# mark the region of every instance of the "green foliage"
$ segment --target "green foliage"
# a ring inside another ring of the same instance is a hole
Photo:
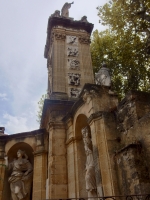
[[[47,94],[43,94],[41,97],[39,102],[38,103],[39,111],[38,109],[37,118],[37,122],[39,122],[40,123],[42,115],[43,108],[44,102],[44,101],[47,97]]]
[[[92,60],[94,68],[94,72],[98,71],[103,61],[107,63],[112,72],[113,89],[122,97],[127,91],[132,89],[149,91],[150,89],[149,80],[150,82],[150,74],[149,69],[150,59],[145,50],[145,44],[147,39],[144,31],[147,30],[149,23],[141,19],[137,13],[141,8],[139,4],[133,2],[139,2],[138,0],[133,1],[113,0],[101,7],[98,7],[98,14],[100,18],[103,25],[109,26],[109,30],[101,32],[95,31],[92,37],[91,50]]]

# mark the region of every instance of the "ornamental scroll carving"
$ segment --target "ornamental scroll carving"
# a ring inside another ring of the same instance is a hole
[[[80,36],[79,38],[79,42],[85,44],[90,44],[91,42],[90,37],[86,37],[88,36],[84,37]]]
[[[58,40],[65,40],[66,39],[66,35],[62,33],[55,33],[55,39]]]
[[[88,104],[89,104],[93,97],[96,97],[97,95],[95,91],[96,90],[91,90],[89,91],[85,89],[84,92],[83,97],[82,97],[84,102]]]

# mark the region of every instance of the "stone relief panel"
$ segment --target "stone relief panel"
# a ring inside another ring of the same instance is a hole
[[[67,55],[68,57],[72,56],[73,57],[77,57],[79,54],[78,47],[75,47],[71,46],[73,47],[70,46],[68,47],[67,48]]]
[[[67,36],[67,44],[72,45],[78,45],[78,37],[74,36]]]
[[[77,98],[79,95],[81,91],[81,89],[79,88],[70,88],[70,97],[73,98]]]
[[[80,61],[77,59],[68,59],[68,65],[69,69],[78,70],[80,70]]]
[[[80,74],[68,73],[68,81],[69,85],[75,85],[76,86],[80,85],[80,79],[81,75]]]

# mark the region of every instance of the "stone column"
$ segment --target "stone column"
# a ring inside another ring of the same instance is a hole
[[[46,197],[46,187],[47,169],[47,153],[45,149],[44,148],[44,138],[43,134],[39,134],[37,135],[36,136],[36,151],[34,153],[34,158],[33,181],[33,195],[32,199],[34,200],[38,200],[45,199]]]
[[[57,122],[53,123],[50,123],[49,136],[49,147],[48,164],[48,168],[49,188],[49,197],[50,199],[54,199],[67,198],[68,194],[67,189],[67,170],[66,151],[66,132],[64,124],[61,122]]]
[[[98,153],[98,158],[97,162],[99,163],[100,168],[100,172],[101,177],[99,177],[99,186],[98,191],[99,189],[99,195],[101,196],[103,192],[104,197],[105,196],[109,196],[118,195],[119,193],[118,189],[117,174],[117,170],[115,167],[114,156],[114,152],[117,147],[118,143],[117,140],[117,136],[115,120],[113,114],[105,112],[98,112],[94,114],[93,113],[89,121],[89,123],[91,128],[91,132],[93,144],[93,151],[97,151]],[[95,138],[93,138],[93,135],[95,135]],[[103,188],[100,188],[101,184]]]

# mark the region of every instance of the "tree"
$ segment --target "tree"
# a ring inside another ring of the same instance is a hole
[[[47,97],[47,94],[43,94],[41,97],[39,102],[38,103],[38,107],[39,109],[37,113],[37,122],[40,123],[41,121],[42,113],[43,109],[44,101]]]
[[[150,74],[149,69],[150,59],[148,54],[146,54],[146,49],[145,47],[147,39],[144,27],[147,28],[147,24],[141,20],[141,18],[137,15],[138,9],[136,4],[133,6],[131,1],[113,0],[106,4],[102,7],[98,7],[98,14],[101,20],[99,21],[104,25],[110,26],[107,30],[102,32],[98,32],[97,30],[93,33],[91,47],[92,63],[93,61],[94,71],[96,72],[98,71],[103,61],[107,63],[112,72],[112,79],[114,88],[120,96],[120,97],[129,90],[134,89],[149,91],[150,89],[149,80],[150,82]],[[132,10],[132,7],[134,8],[135,5],[135,9]]]

